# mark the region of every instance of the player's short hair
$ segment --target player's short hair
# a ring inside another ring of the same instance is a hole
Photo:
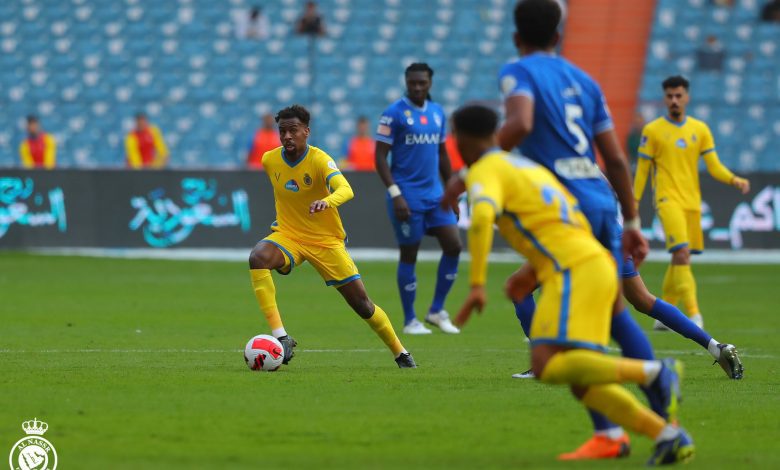
[[[30,114],[26,116],[26,120],[28,124],[35,122],[39,122],[39,118],[34,114]]]
[[[137,112],[134,117],[135,117],[136,121],[138,119],[147,119],[147,115],[143,112]]]
[[[467,104],[459,108],[454,112],[452,117],[453,127],[457,135],[466,135],[481,138],[488,137],[495,133],[498,123],[498,114],[492,109],[482,104],[476,103],[471,104]]]
[[[282,119],[289,119],[298,118],[304,125],[309,126],[311,116],[309,111],[305,107],[301,105],[296,104],[291,106],[284,108],[277,113],[274,120],[278,123]]]
[[[432,79],[434,72],[432,68],[426,63],[417,62],[409,65],[405,70],[405,76],[412,72],[427,72],[430,78]]]
[[[543,48],[549,47],[552,44],[562,17],[562,12],[559,4],[554,0],[521,0],[516,5],[514,11],[514,20],[516,31],[523,43],[532,46]]]
[[[668,88],[676,88],[682,86],[687,91],[689,90],[690,84],[688,80],[684,77],[680,75],[674,75],[676,76],[671,76],[665,79],[662,83],[662,89],[665,90]]]

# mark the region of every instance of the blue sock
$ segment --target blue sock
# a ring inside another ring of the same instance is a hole
[[[434,298],[429,311],[435,313],[443,309],[446,298],[456,278],[458,268],[459,256],[452,256],[442,255],[438,266],[437,279],[435,290]]]
[[[404,323],[407,324],[416,318],[414,307],[417,286],[416,283],[415,264],[399,262],[397,273],[397,282],[405,318]]]
[[[646,360],[654,360],[654,355],[652,347],[647,337],[640,327],[629,313],[627,308],[617,315],[613,316],[611,328],[611,336],[621,348],[623,357]]]
[[[527,338],[530,338],[530,333],[531,325],[535,309],[535,301],[532,294],[529,295],[519,302],[513,302],[516,315]]]
[[[609,429],[616,428],[620,427],[620,426],[610,421],[603,415],[588,408],[588,412],[592,422],[595,431],[604,431]]]
[[[706,349],[713,338],[707,332],[700,328],[676,307],[658,298],[654,303],[651,310],[648,315],[655,319],[660,321],[672,330],[685,337],[694,341]]]

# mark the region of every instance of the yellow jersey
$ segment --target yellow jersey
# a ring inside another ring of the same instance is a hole
[[[720,164],[715,151],[714,139],[708,126],[704,122],[688,116],[680,124],[664,116],[647,124],[643,130],[638,151],[639,157],[650,161],[651,166],[649,170],[654,196],[654,204],[673,202],[685,210],[701,210],[701,196],[699,178],[699,158],[704,157],[711,174],[719,180],[733,178],[732,174]],[[638,201],[643,193],[646,176],[638,172],[635,183],[635,196]]]
[[[344,243],[346,236],[338,211],[336,207],[352,197],[352,190],[332,158],[322,150],[313,146],[308,146],[306,152],[295,164],[286,159],[282,146],[265,153],[262,158],[262,165],[266,172],[273,187],[277,220],[271,226],[272,230],[283,234],[296,241],[321,246],[336,246]],[[309,213],[310,204],[316,200],[326,200],[330,207],[321,212],[314,214]],[[336,190],[341,191],[337,199]]]
[[[514,249],[524,255],[533,266],[541,283],[554,273],[568,269],[594,256],[608,253],[592,235],[589,223],[578,207],[578,202],[550,171],[526,158],[513,155],[500,150],[491,150],[470,167],[466,180],[469,198],[472,208],[472,224],[469,230],[469,248],[472,258],[471,281],[473,286],[485,284],[486,261],[492,242],[493,222],[497,223],[500,233]]]

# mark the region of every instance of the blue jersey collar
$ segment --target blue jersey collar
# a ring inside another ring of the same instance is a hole
[[[282,150],[281,154],[283,159],[286,164],[292,168],[296,166],[304,160],[308,154],[310,149],[311,148],[308,144],[306,150],[304,153],[297,161],[293,163],[286,157],[284,147]]]
[[[427,109],[428,100],[426,99],[424,104],[423,107],[419,107],[412,102],[407,96],[403,96],[403,101],[409,106],[421,112],[425,112]]]
[[[672,119],[665,115],[664,117],[666,120],[668,122],[678,127],[681,127],[686,124],[687,120],[687,114],[686,116],[683,120],[682,122],[678,122]]]

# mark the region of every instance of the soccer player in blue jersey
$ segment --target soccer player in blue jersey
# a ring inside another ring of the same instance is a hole
[[[412,63],[405,71],[407,94],[389,106],[382,114],[376,133],[376,169],[387,189],[387,209],[400,250],[400,258],[397,273],[397,281],[405,318],[404,334],[431,334],[430,330],[417,319],[414,307],[417,285],[415,268],[418,250],[424,234],[436,236],[442,249],[442,255],[439,263],[434,297],[425,319],[427,323],[436,326],[446,333],[459,333],[459,329],[452,324],[443,305],[456,277],[461,246],[455,212],[440,206],[443,190],[442,181],[447,181],[452,173],[445,145],[446,125],[444,110],[431,100],[429,92],[432,85],[433,70],[426,63]],[[388,164],[388,153],[392,162]]]
[[[559,5],[551,0],[526,0],[518,3],[514,11],[516,29],[515,42],[522,57],[505,65],[500,72],[499,81],[505,100],[506,122],[498,133],[500,145],[506,150],[518,148],[520,152],[551,170],[577,199],[597,239],[612,252],[619,266],[623,265],[624,255],[631,255],[640,264],[647,252],[647,245],[640,232],[640,224],[631,189],[631,179],[626,161],[619,146],[605,100],[598,84],[583,72],[554,53],[561,14]],[[689,338],[708,336],[674,307],[652,296],[641,281],[632,263],[627,263],[621,270],[627,295],[637,309],[654,317],[663,317],[666,324],[674,324],[677,331]],[[623,430],[596,413],[592,413],[596,435],[573,453],[563,454],[562,459],[610,458],[627,455],[630,443]],[[611,334],[626,356],[649,360],[653,358],[653,351],[646,337],[620,301],[615,306]],[[527,336],[535,308],[534,299],[530,295],[515,304],[517,315]],[[593,147],[594,142],[604,158],[608,182],[596,165]],[[623,230],[622,249],[615,197],[616,192],[625,222]],[[445,201],[463,185],[454,184]],[[467,318],[468,312],[460,312],[458,318]]]

